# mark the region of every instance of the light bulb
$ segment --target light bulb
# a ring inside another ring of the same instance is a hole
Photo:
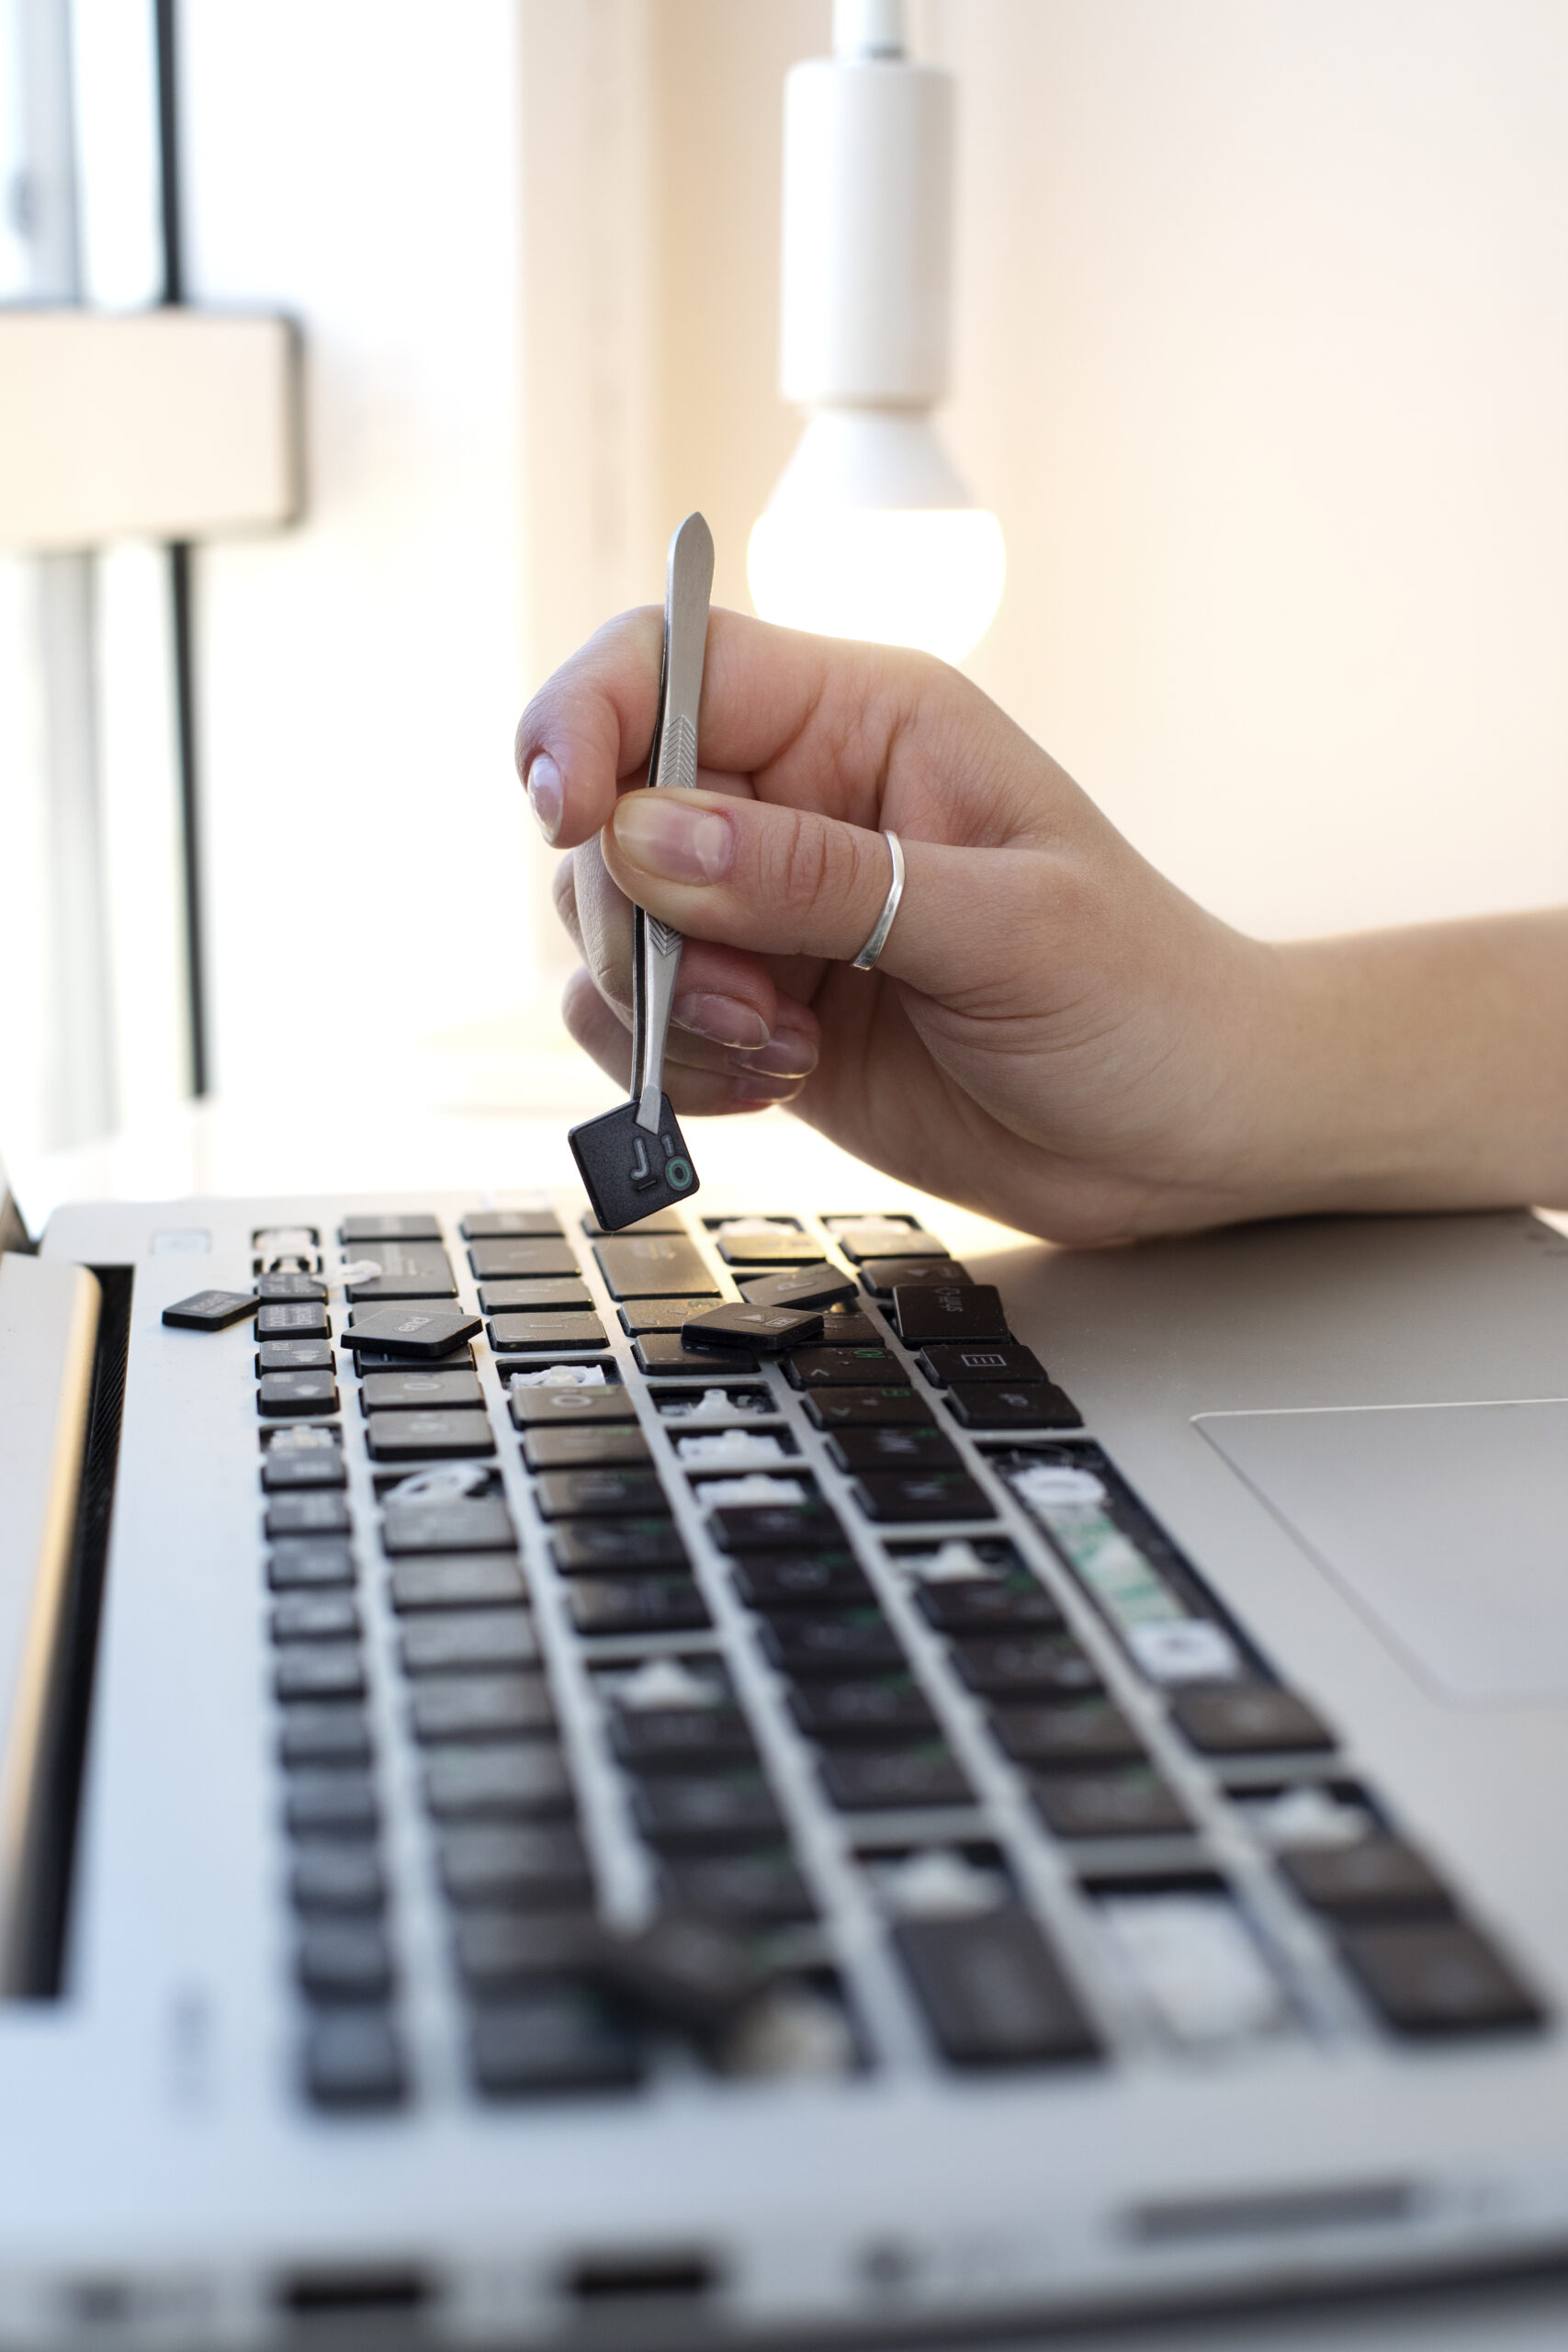
[[[764,619],[809,631],[918,648],[950,662],[961,661],[980,639],[998,609],[1005,579],[1005,548],[998,518],[973,504],[921,410],[824,407],[811,415],[799,445],[750,539],[747,569],[754,606]]]

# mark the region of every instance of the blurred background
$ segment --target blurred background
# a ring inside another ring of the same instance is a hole
[[[0,1137],[20,1159],[171,1111],[194,1082],[181,856],[186,813],[198,856],[202,1080],[263,1128],[351,1121],[359,1102],[485,1117],[606,1099],[561,1034],[553,1008],[566,958],[509,752],[515,713],[552,666],[611,612],[659,595],[670,527],[700,504],[716,537],[716,599],[747,608],[746,542],[800,429],[777,392],[782,85],[788,66],[829,47],[827,0],[175,0],[181,296],[204,311],[280,313],[299,331],[303,505],[287,526],[192,533],[186,570],[186,761],[170,556],[152,539],[0,553]],[[1551,0],[924,0],[915,50],[956,74],[953,396],[938,415],[945,446],[1008,543],[1001,609],[964,667],[1067,767],[1147,855],[1226,919],[1277,936],[1568,899],[1568,5]],[[151,0],[0,0],[0,301],[136,312],[169,292],[155,17]]]

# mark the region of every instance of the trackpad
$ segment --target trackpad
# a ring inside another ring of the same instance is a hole
[[[1448,1698],[1474,1702],[1568,1697],[1568,1400],[1205,1415],[1194,1423],[1327,1574],[1347,1591],[1427,1684]]]

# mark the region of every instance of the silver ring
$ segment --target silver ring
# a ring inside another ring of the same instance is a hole
[[[863,949],[853,960],[853,968],[868,972],[874,967],[883,950],[900,903],[905,883],[906,866],[902,846],[897,832],[887,830],[884,834],[891,854],[892,877],[887,896],[874,928]]]

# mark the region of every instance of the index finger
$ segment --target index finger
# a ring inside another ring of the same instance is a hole
[[[702,781],[708,789],[744,791],[875,830],[886,789],[897,774],[904,793],[931,802],[939,839],[974,838],[969,823],[955,824],[954,772],[976,764],[976,721],[981,712],[1000,718],[968,684],[928,657],[894,649],[807,636],[720,609],[710,615],[699,726]],[[577,846],[607,823],[619,790],[640,778],[649,756],[658,702],[662,616],[649,606],[612,620],[555,673],[528,706],[516,731],[515,760],[543,828],[557,846]],[[982,830],[994,837],[995,808]]]

